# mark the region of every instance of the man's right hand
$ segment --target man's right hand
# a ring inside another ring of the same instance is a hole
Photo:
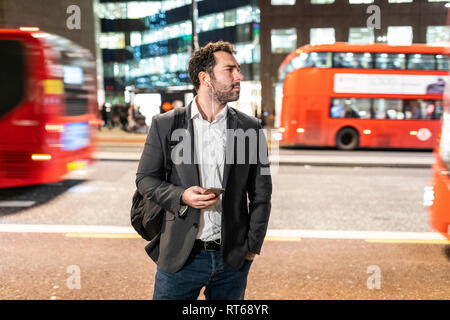
[[[214,194],[202,194],[206,189],[199,186],[192,186],[184,191],[181,198],[182,203],[194,208],[199,209],[203,209],[215,205],[220,198],[221,197]]]

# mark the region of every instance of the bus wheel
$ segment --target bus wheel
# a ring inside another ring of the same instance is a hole
[[[338,149],[345,150],[353,150],[359,147],[359,135],[357,131],[355,129],[347,127],[340,130],[338,132],[336,136],[336,146]]]

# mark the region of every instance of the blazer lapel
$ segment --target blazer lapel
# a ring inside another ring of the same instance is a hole
[[[181,179],[186,184],[192,186],[196,185],[200,185],[199,182],[199,174],[198,167],[195,161],[194,136],[193,121],[191,118],[191,108],[192,102],[186,106],[185,119],[185,123],[184,128],[188,130],[190,139],[191,150],[190,151],[190,161],[187,163],[183,163],[177,167],[181,170],[177,170]]]
[[[235,111],[232,107],[228,107],[227,118],[226,146],[225,155],[225,161],[223,177],[223,183],[222,188],[226,189],[227,184],[232,164],[233,164],[236,157],[235,152],[236,151],[235,144],[235,137],[234,133],[238,126],[238,120],[237,115]],[[234,155],[231,160],[226,157],[230,155]]]

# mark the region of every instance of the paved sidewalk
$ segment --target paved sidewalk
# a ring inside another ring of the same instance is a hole
[[[106,128],[101,128],[101,130],[97,131],[97,141],[100,146],[105,145],[130,144],[143,145],[148,134],[138,133],[131,133],[125,132],[119,128],[114,128],[110,130]]]

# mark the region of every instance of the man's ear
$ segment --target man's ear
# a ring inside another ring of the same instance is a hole
[[[199,78],[201,83],[202,81],[207,84],[207,87],[211,87],[210,77],[207,73],[202,71],[202,72],[199,73]]]

